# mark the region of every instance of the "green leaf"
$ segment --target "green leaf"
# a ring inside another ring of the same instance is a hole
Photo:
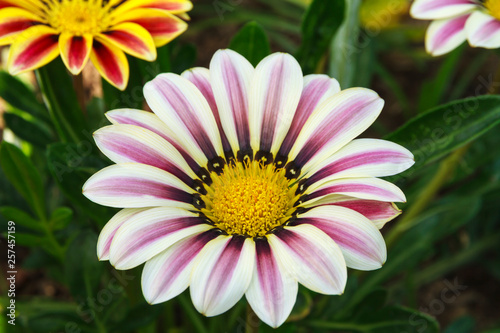
[[[32,121],[29,121],[16,114],[12,113],[4,113],[3,116],[5,122],[8,128],[12,130],[15,135],[21,139],[41,148],[44,148],[53,141],[49,132],[43,127]]]
[[[475,331],[475,326],[476,324],[474,318],[469,316],[463,316],[456,320],[448,326],[444,332],[442,333],[474,333]]]
[[[20,232],[16,232],[15,236],[16,241],[16,245],[31,247],[41,246],[47,243],[46,240],[45,236],[38,235],[34,234]]]
[[[443,98],[453,79],[460,60],[465,48],[465,44],[454,50],[446,56],[438,72],[435,77],[423,83],[419,100],[418,111],[425,111],[443,102]]]
[[[344,20],[345,8],[345,0],[314,0],[309,7],[302,23],[302,43],[297,52],[296,57],[301,65],[303,70],[304,74],[309,74],[315,72],[321,60],[324,56],[332,39]]]
[[[4,71],[0,71],[0,96],[10,105],[18,109],[29,113],[39,119],[48,120],[47,112],[43,105],[36,97],[33,91],[29,88],[20,80]]]
[[[127,56],[130,68],[130,76],[125,90],[121,91],[107,82],[106,80],[102,79],[102,84],[106,109],[107,110],[122,108],[129,108],[142,109],[144,99],[143,92],[143,87],[144,83],[141,76],[141,71],[139,63],[139,60],[130,56]],[[154,67],[154,64],[150,65]]]
[[[361,51],[359,44],[359,11],[362,0],[351,0],[346,2],[346,17],[344,22],[338,30],[331,44],[330,53],[330,76],[336,78],[339,82],[342,88],[348,88],[353,86],[356,76],[361,74],[357,71],[358,63],[358,58]]]
[[[14,145],[3,141],[0,146],[0,156],[1,166],[6,176],[9,180],[28,203],[40,219],[45,219],[45,200],[42,182],[40,175],[28,157],[18,148]]]
[[[386,140],[395,142],[409,149],[415,156],[415,165],[407,171],[399,175],[390,177],[390,182],[409,177],[421,168],[479,137],[500,123],[500,95],[488,95],[460,100],[436,107],[410,120],[399,129],[385,137]]]
[[[262,27],[255,22],[248,23],[235,35],[230,43],[229,48],[237,52],[246,58],[254,67],[265,57],[271,53],[268,39],[266,34]]]
[[[346,320],[325,321],[319,320],[312,320],[306,323],[310,326],[318,329],[337,330],[349,332],[370,333],[399,333],[403,332],[410,333],[439,333],[439,324],[434,318],[428,315],[409,308],[398,306],[384,306],[386,297],[386,291],[380,290],[375,290],[362,300],[356,308],[351,317]]]
[[[81,208],[83,213],[97,221],[100,226],[104,225],[114,212],[114,210],[94,203],[82,195],[82,188],[84,183],[97,171],[106,166],[104,162],[92,153],[96,148],[88,142],[84,141],[79,144],[67,143],[56,143],[49,146],[46,153],[48,166],[49,170],[57,184],[72,203]]]
[[[38,332],[42,333],[51,332],[91,332],[89,326],[83,322],[79,315],[81,311],[75,303],[61,302],[37,298],[31,298],[28,300],[16,300],[16,327],[19,326],[22,332]],[[2,298],[2,306],[7,305]]]
[[[67,284],[73,296],[79,301],[84,301],[89,297],[96,297],[99,285],[105,264],[99,261],[96,254],[97,240],[97,235],[90,230],[86,230],[78,233],[77,237],[71,242],[66,252],[66,258],[65,273]]]
[[[451,200],[447,198],[443,199],[427,210],[426,214],[421,216],[413,222],[411,232],[405,232],[402,236],[388,252],[388,257],[386,262],[382,268],[371,273],[367,279],[356,289],[345,308],[346,309],[351,309],[376,287],[393,277],[403,272],[414,268],[426,258],[433,254],[435,250],[434,244],[445,237],[455,232],[466,223],[472,220],[478,213],[480,206],[480,202],[479,198],[472,198],[466,197],[459,200],[455,199]]]
[[[53,231],[54,230],[59,230],[64,228],[72,221],[73,217],[73,212],[70,208],[64,207],[60,207],[53,211],[49,220],[49,223]]]
[[[130,309],[125,317],[125,319],[120,321],[113,329],[113,331],[120,332],[127,332],[134,331],[138,329],[147,325],[155,320],[161,313],[163,306],[161,305],[153,305],[146,303],[141,304],[137,305]]]
[[[37,70],[37,79],[46,99],[52,121],[61,140],[68,142],[78,142],[85,139],[87,134],[86,123],[75,92],[73,88],[72,79],[68,74],[64,64],[59,58],[53,61]]]
[[[7,220],[12,221],[19,225],[38,231],[43,231],[44,229],[40,222],[36,220],[27,213],[15,207],[9,206],[0,207],[0,214],[4,216]]]
[[[296,302],[293,307],[292,311],[286,321],[298,321],[303,319],[308,316],[311,311],[313,305],[313,301],[311,296],[308,290],[304,288],[300,288],[297,297]]]
[[[197,55],[197,51],[195,46],[191,44],[179,45],[181,44],[175,44],[175,46],[173,49],[171,59],[171,71],[174,73],[180,74],[184,71],[192,67],[196,60]]]

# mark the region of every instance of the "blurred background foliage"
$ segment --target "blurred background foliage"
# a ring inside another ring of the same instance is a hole
[[[196,312],[186,293],[166,303],[152,306],[145,302],[140,289],[140,268],[129,271],[116,271],[106,262],[97,261],[95,250],[98,233],[116,210],[94,204],[82,196],[81,188],[86,179],[111,162],[99,153],[92,140],[92,132],[108,123],[104,111],[118,107],[145,108],[141,86],[161,72],[180,72],[193,66],[207,66],[216,49],[229,47],[245,55],[254,65],[271,52],[282,51],[294,54],[306,73],[326,73],[338,79],[342,87],[363,86],[376,90],[387,101],[382,115],[364,136],[386,138],[409,148],[415,155],[416,165],[405,173],[391,178],[407,194],[408,204],[400,205],[405,213],[382,229],[388,243],[388,259],[383,268],[372,272],[350,271],[345,295],[325,296],[301,289],[294,310],[287,323],[275,330],[261,324],[258,332],[397,332],[500,333],[500,318],[498,308],[500,272],[500,95],[499,57],[497,51],[461,47],[444,57],[433,58],[424,53],[423,42],[426,24],[408,18],[409,1],[405,0],[256,0],[195,0],[188,31],[174,42],[160,49],[158,61],[150,63],[130,58],[131,78],[127,89],[122,93],[99,79],[90,67],[83,72],[84,93],[76,94],[73,88],[79,82],[67,74],[60,59],[31,75],[12,77],[4,71],[0,71],[0,91],[3,121],[1,126],[3,141],[0,147],[0,221],[4,237],[8,220],[16,221],[17,260],[16,327],[7,324],[6,263],[2,258],[0,311],[0,332],[244,332],[248,326],[258,325],[256,318],[246,318],[246,302],[242,300],[230,311],[218,317],[206,318]],[[7,245],[2,238],[2,253],[7,253]]]

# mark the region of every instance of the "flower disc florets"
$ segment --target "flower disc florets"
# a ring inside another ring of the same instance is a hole
[[[245,163],[239,162],[228,164],[224,167],[222,174],[212,176],[213,183],[208,188],[207,193],[203,198],[206,208],[201,211],[219,228],[229,234],[236,234],[253,237],[263,236],[277,227],[281,226],[289,217],[289,210],[294,206],[294,194],[296,186],[291,186],[291,182],[286,178],[284,169],[277,169],[272,165],[265,166],[257,161]]]

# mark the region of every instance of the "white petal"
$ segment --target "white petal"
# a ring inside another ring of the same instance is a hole
[[[278,257],[285,263],[287,268],[291,271],[299,283],[312,290],[319,293],[334,295],[343,293],[347,279],[347,274],[346,263],[340,249],[331,238],[319,229],[311,225],[304,224],[291,227],[286,227],[268,236],[269,242]]]
[[[466,22],[469,17],[469,13],[465,15],[448,19],[437,20],[432,22],[429,27],[426,34],[426,51],[434,56],[446,54],[460,45],[466,40],[467,36],[466,37],[465,26]]]
[[[109,220],[101,231],[99,235],[97,246],[97,255],[100,260],[109,260],[109,251],[111,243],[117,230],[126,222],[135,216],[139,213],[148,210],[143,208],[141,209],[128,208],[126,209],[122,209]]]
[[[142,275],[142,288],[145,299],[151,304],[157,304],[167,301],[183,292],[189,286],[191,273],[196,257],[206,244],[221,234],[217,229],[212,229],[202,233],[188,237],[176,243],[146,262]]]
[[[333,205],[347,208],[355,211],[361,214],[367,218],[380,230],[385,224],[401,214],[401,211],[394,203],[374,200],[368,200],[350,197],[343,195],[332,194],[323,197],[319,199],[306,202],[300,205],[300,207],[307,208],[311,208],[320,206]]]
[[[104,127],[94,133],[94,138],[99,149],[109,158],[116,163],[123,163],[132,162],[150,165],[164,170],[183,180],[186,184],[191,185],[193,179],[197,178],[196,174],[190,168],[180,153],[166,140],[154,132],[138,126],[125,124],[108,126]]]
[[[254,70],[253,66],[242,56],[231,50],[220,50],[215,53],[210,64],[210,80],[220,114],[222,126],[235,155],[240,150],[248,150],[250,147],[250,142],[248,100],[249,89]]]
[[[324,206],[314,208],[299,216],[291,225],[296,225],[300,226],[311,225],[321,230],[329,236],[340,247],[348,267],[361,270],[372,270],[380,268],[386,260],[386,246],[383,238],[377,227],[362,215],[348,208],[336,206]]]
[[[176,177],[167,172],[152,166],[136,163],[123,163],[109,166],[101,170],[92,176],[83,186],[83,194],[91,200],[102,205],[120,208],[138,208],[160,206],[167,206],[182,207],[188,209],[193,208],[193,190]]]
[[[405,202],[406,198],[403,192],[395,185],[382,179],[374,178],[348,178],[344,179],[339,179],[323,182],[324,181],[319,181],[308,188],[303,192],[307,195],[303,199],[304,202],[317,199],[328,195],[340,194],[368,200],[376,200],[390,202]]]
[[[173,145],[180,153],[195,173],[199,171],[201,165],[207,165],[207,160],[206,156],[198,156],[196,162],[191,155],[179,142],[177,142],[173,131],[156,115],[154,113],[140,110],[130,109],[118,109],[110,111],[105,114],[109,121],[113,124],[127,124],[139,126],[149,130],[159,135]]]
[[[273,249],[269,246],[268,239],[255,239],[256,247],[256,260],[251,282],[245,294],[248,302],[253,310],[262,321],[275,328],[281,325],[288,317],[291,312],[296,300],[298,289],[298,284],[291,274],[284,268],[283,264],[276,256]]]
[[[304,125],[316,108],[329,98],[340,92],[340,86],[337,80],[331,78],[326,75],[311,74],[304,77],[304,86],[300,100],[290,128],[279,150],[278,156],[287,156]]]
[[[290,55],[282,53],[275,53],[263,59],[257,66],[251,83],[249,103],[250,125],[251,145],[254,152],[262,151],[276,154],[289,129],[298,105],[303,87],[303,75],[300,66],[296,60]]]
[[[465,28],[469,42],[472,46],[476,47],[493,48],[500,48],[500,21],[484,12],[480,11],[475,11],[469,18],[466,23]]]
[[[208,103],[195,85],[186,79],[178,75],[171,73],[161,74],[151,81],[146,84],[144,88],[144,95],[148,104],[155,113],[174,133],[177,142],[181,144],[198,160],[202,159],[201,155],[205,156],[210,160],[224,154],[218,128],[213,114]]]
[[[419,19],[440,19],[449,18],[464,14],[478,8],[479,4],[472,0],[415,0],[410,10],[411,17],[412,16]]]
[[[351,142],[329,157],[324,159],[312,169],[307,171],[307,185],[313,184],[319,180],[325,181],[335,179],[343,178],[366,177],[384,177],[394,175],[404,171],[411,167],[415,163],[413,155],[410,151],[399,145],[389,141],[374,139],[356,139]]]
[[[249,238],[225,236],[220,236],[205,246],[197,258],[191,276],[191,282],[190,291],[192,300],[195,307],[199,312],[207,316],[214,316],[223,313],[235,305],[243,296],[249,285],[254,267],[255,259],[255,244],[253,240]]]
[[[110,263],[118,269],[129,269],[137,266],[150,259],[178,241],[189,236],[194,235],[213,228],[213,227],[203,222],[203,219],[199,218],[197,214],[182,209],[169,207],[160,207],[147,210],[138,214],[121,225],[117,231],[111,243],[110,250]]]
[[[290,160],[293,160],[296,166],[306,172],[311,169],[327,157],[334,153],[360,134],[370,126],[378,116],[383,108],[384,102],[374,91],[362,88],[351,88],[342,91],[329,98],[318,107],[308,119],[296,141],[289,155]]]
[[[219,110],[216,103],[214,93],[210,81],[210,71],[206,68],[201,67],[198,67],[187,70],[180,75],[187,79],[195,85],[200,91],[204,97],[207,101],[211,109],[216,121],[221,137],[223,148],[225,152],[231,151],[231,147],[222,126],[220,114]]]

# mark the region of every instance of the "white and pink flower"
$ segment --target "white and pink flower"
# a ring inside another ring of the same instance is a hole
[[[467,40],[472,47],[480,47],[492,49],[500,47],[500,1],[496,0],[415,0],[411,8],[410,13],[414,18],[428,20],[433,20],[427,31],[426,40],[426,48],[429,53],[435,56],[446,54],[460,45]]]
[[[178,295],[189,287],[192,300],[197,310],[207,316],[218,315],[228,310],[245,295],[254,312],[267,324],[276,328],[287,319],[295,302],[299,283],[314,291],[325,294],[341,294],[345,288],[348,267],[363,270],[379,269],[386,260],[386,246],[379,228],[401,213],[392,202],[405,202],[405,195],[394,185],[378,178],[403,172],[414,163],[412,154],[406,149],[388,141],[372,139],[354,139],[371,125],[381,112],[384,102],[375,92],[360,87],[341,91],[337,81],[324,75],[309,75],[304,77],[297,61],[288,54],[276,53],[264,58],[256,68],[235,51],[223,50],[215,53],[209,68],[194,68],[182,74],[162,74],[146,85],[143,92],[153,112],[125,109],[110,111],[106,115],[113,124],[95,132],[96,143],[103,153],[116,163],[95,174],[84,185],[83,192],[90,200],[106,206],[124,208],[109,221],[100,234],[97,251],[100,260],[108,260],[118,269],[130,269],[144,263],[142,286],[145,299],[151,303],[164,302]]]

